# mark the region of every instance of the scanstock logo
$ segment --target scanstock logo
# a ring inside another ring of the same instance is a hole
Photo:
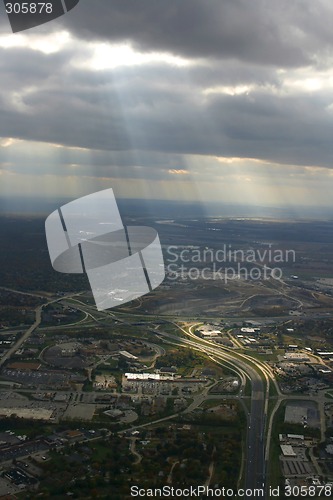
[[[31,28],[47,23],[65,14],[74,8],[78,4],[80,0],[50,0],[45,2],[18,0],[3,0],[13,33],[19,32]]]
[[[63,206],[48,216],[45,223],[46,236],[49,253],[52,265],[55,270],[62,273],[86,273],[88,277],[95,302],[98,310],[104,310],[115,307],[147,294],[161,284],[165,276],[164,262],[159,237],[155,229],[143,226],[124,226],[122,222],[116,201],[112,189],[107,189],[75,200]]]

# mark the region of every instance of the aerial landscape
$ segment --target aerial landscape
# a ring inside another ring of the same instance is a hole
[[[0,423],[0,499],[89,499],[174,498],[315,499],[333,497],[333,285],[332,64],[331,4],[320,0],[315,9],[308,0],[293,3],[235,0],[171,0],[166,4],[150,0],[84,0],[32,4],[61,14],[30,24],[21,17],[18,25],[9,14],[16,9],[23,17],[23,2],[3,2],[0,6]],[[100,199],[111,195],[113,211],[101,212]]]
[[[107,497],[111,488],[113,498],[126,498],[142,489],[204,487],[218,493],[223,487],[230,493],[244,485],[244,490],[263,490],[289,487],[293,492],[308,490],[310,495],[327,496],[333,472],[333,322],[332,318],[333,296],[332,264],[327,257],[333,244],[331,222],[226,218],[168,219],[129,216],[129,221],[158,228],[165,258],[166,278],[158,290],[113,310],[97,311],[85,277],[57,273],[51,269],[45,246],[44,222],[43,218],[3,215],[1,221],[4,237],[1,247],[1,261],[6,263],[1,272],[1,414],[2,486],[20,498],[61,497],[69,491],[76,498]],[[278,262],[284,278],[245,276],[245,269],[272,265],[272,259]],[[30,250],[33,260],[20,259],[22,246]],[[219,258],[218,277],[213,275],[212,255]],[[233,276],[229,269],[239,269],[239,263],[244,270]],[[171,241],[178,244],[162,245]]]

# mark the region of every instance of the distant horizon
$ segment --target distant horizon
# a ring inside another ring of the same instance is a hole
[[[235,203],[229,203],[213,201],[208,202],[183,200],[166,200],[117,197],[117,201],[121,214],[126,217],[149,217],[157,219],[160,217],[165,219],[170,218],[193,218],[197,217],[204,218],[214,217],[225,218],[238,218],[251,219],[255,218],[271,220],[275,219],[290,220],[333,220],[333,207],[327,206],[312,207],[306,206],[290,207],[254,205]],[[4,197],[0,198],[0,215],[34,216],[46,216],[61,205],[68,203],[76,198],[63,196],[55,197]]]

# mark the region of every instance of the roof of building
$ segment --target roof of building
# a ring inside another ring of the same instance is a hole
[[[81,431],[77,430],[70,430],[66,432],[66,436],[70,438],[81,437],[83,435]]]
[[[297,456],[291,445],[280,445],[283,455],[287,457],[295,457]]]
[[[121,350],[123,351],[119,351],[119,354],[129,359],[133,359],[137,360],[138,358],[138,357],[128,352],[129,351]]]

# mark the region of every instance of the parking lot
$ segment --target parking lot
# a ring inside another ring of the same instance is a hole
[[[0,395],[1,407],[0,412],[5,415],[10,414],[11,410],[14,410],[20,417],[20,411],[23,415],[26,409],[28,414],[31,409],[31,413],[30,418],[35,418],[48,419],[48,413],[53,421],[57,422],[61,418],[65,411],[68,403],[60,403],[52,401],[32,401],[22,395],[12,392],[2,392]]]
[[[44,452],[48,450],[48,446],[42,440],[36,440],[31,442],[26,443],[22,443],[5,447],[3,446],[1,450],[1,460],[2,462],[20,458],[25,456],[29,456],[37,452]]]
[[[6,478],[0,477],[0,496],[11,495],[13,495],[18,492],[21,491],[20,488],[19,488],[14,485],[8,480]]]
[[[95,412],[95,405],[91,404],[88,404],[76,403],[74,404],[70,404],[64,414],[64,418],[86,420],[92,420],[93,417]]]

